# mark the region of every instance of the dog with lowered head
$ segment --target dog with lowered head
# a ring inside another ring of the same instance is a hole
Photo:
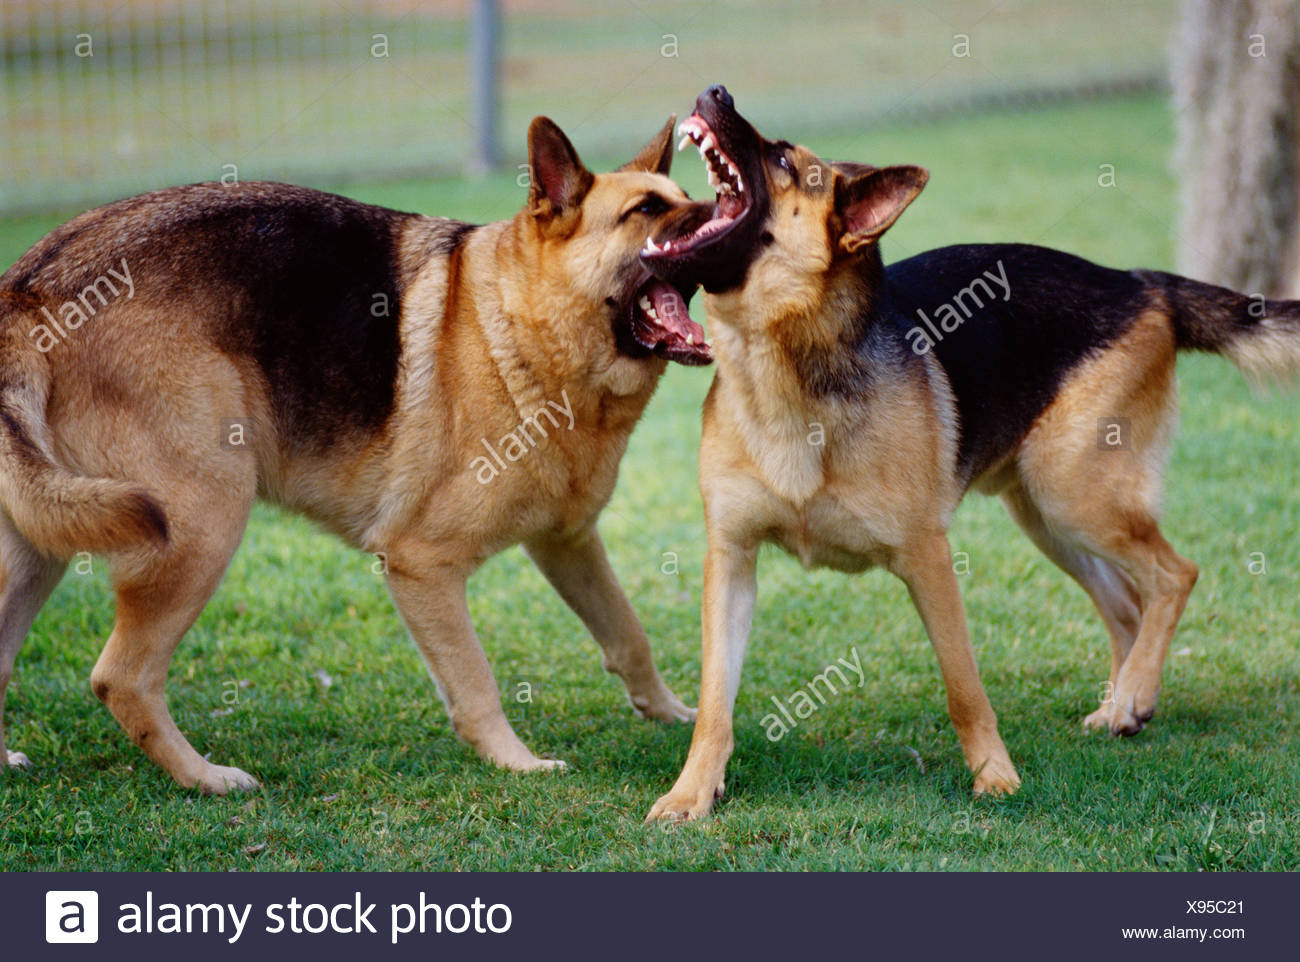
[[[526,207],[511,220],[481,226],[389,210],[281,183],[201,184],[137,196],[84,214],[42,239],[0,278],[0,709],[20,644],[76,553],[108,555],[117,602],[115,626],[92,673],[92,688],[139,747],[182,785],[213,793],[256,787],[253,776],[209,761],[180,732],[165,704],[164,683],[173,652],[222,579],[258,497],[308,516],[359,549],[382,555],[389,589],[445,701],[453,728],[483,757],[512,770],[548,769],[563,763],[537,757],[512,731],[466,605],[466,580],[487,558],[518,542],[590,630],[639,715],[672,722],[694,717],[656,671],[646,635],[608,564],[595,521],[613,491],[621,455],[667,363],[708,364],[703,332],[687,315],[688,292],[654,278],[638,259],[644,241],[671,216],[705,220],[712,205],[692,203],[670,179],[672,121],[630,162],[611,174],[591,174],[555,123],[540,117],[529,127],[530,188]],[[0,757],[11,767],[28,759],[5,745],[0,726]]]

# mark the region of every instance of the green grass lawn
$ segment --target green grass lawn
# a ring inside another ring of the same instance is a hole
[[[518,732],[532,749],[568,760],[566,774],[520,777],[491,770],[458,741],[369,559],[299,521],[260,508],[223,586],[177,654],[168,691],[177,720],[201,751],[259,776],[264,792],[211,800],[179,789],[132,745],[88,689],[89,672],[113,618],[104,565],[69,577],[41,616],[21,654],[7,712],[9,742],[35,763],[0,782],[0,869],[255,869],[530,870],[535,869],[1300,870],[1300,593],[1298,400],[1253,396],[1227,362],[1195,356],[1181,362],[1183,431],[1170,468],[1165,533],[1203,572],[1170,653],[1158,715],[1145,733],[1121,742],[1080,730],[1107,673],[1108,647],[1100,621],[1079,589],[1032,548],[994,502],[973,495],[953,524],[953,550],[968,553],[965,595],[982,673],[1025,787],[1013,799],[976,801],[949,722],[934,657],[900,583],[880,572],[854,578],[806,571],[776,551],[763,555],[755,630],[737,710],[737,743],[725,800],[707,822],[674,829],[641,824],[649,805],[670,786],[684,759],[691,730],[637,721],[582,628],[516,548],[490,561],[471,583],[470,606]],[[809,144],[828,157],[927,164],[932,183],[886,240],[887,260],[950,242],[1016,240],[1050,244],[1117,266],[1170,267],[1174,186],[1166,167],[1173,127],[1163,102],[1147,99],[893,128]],[[619,487],[600,527],[669,682],[692,704],[697,692],[703,527],[695,478],[698,413],[710,374],[674,367],[632,440]],[[365,200],[480,220],[510,214],[522,200],[511,175],[477,182],[410,183],[352,190]],[[865,686],[832,700],[779,743],[768,742],[760,720],[770,707],[854,647],[866,672]],[[56,220],[0,222],[0,262],[9,263]],[[693,193],[704,185],[693,154],[678,173]],[[1117,187],[1098,187],[1098,165],[1114,164]]]

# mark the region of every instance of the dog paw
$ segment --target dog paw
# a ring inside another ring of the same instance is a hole
[[[567,763],[561,760],[551,759],[545,759],[533,757],[530,761],[513,763],[506,767],[517,772],[563,771],[567,769]]]
[[[6,761],[7,767],[24,768],[29,768],[33,764],[23,752],[6,751]]]
[[[1085,729],[1094,731],[1109,730],[1111,718],[1113,713],[1113,702],[1107,701],[1082,720],[1082,725]]]
[[[1122,689],[1116,692],[1113,707],[1108,720],[1109,731],[1116,736],[1134,736],[1142,730],[1155,714],[1155,694],[1145,695],[1141,693],[1126,693]]]
[[[1116,709],[1109,721],[1109,730],[1112,735],[1117,736],[1130,737],[1136,735],[1142,731],[1154,713],[1153,711],[1144,715],[1128,709]]]
[[[674,788],[671,792],[661,797],[652,807],[645,821],[649,823],[657,821],[677,823],[700,819],[709,814],[716,798],[721,798],[724,791],[724,784],[720,781],[714,789]]]
[[[205,794],[217,796],[225,795],[232,792],[257,790],[260,786],[259,782],[250,775],[238,768],[210,765],[194,784],[195,788]]]
[[[567,765],[563,761],[537,757],[507,727],[504,732],[493,739],[490,746],[484,741],[466,740],[476,747],[481,757],[495,766],[509,771],[523,773],[539,771],[556,771],[565,769]]]
[[[689,707],[666,687],[655,697],[629,695],[629,700],[636,715],[643,719],[671,723],[693,723],[697,715],[697,709]]]
[[[1009,759],[991,759],[983,764],[975,774],[974,791],[975,796],[990,795],[997,796],[1014,794],[1021,785],[1020,777]]]

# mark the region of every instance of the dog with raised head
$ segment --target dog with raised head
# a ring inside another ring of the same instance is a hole
[[[92,687],[136,744],[180,784],[216,794],[257,785],[250,774],[209,762],[180,732],[165,704],[164,683],[173,652],[219,584],[258,497],[308,516],[356,547],[382,556],[391,594],[434,678],[456,733],[488,760],[516,771],[563,765],[535,755],[513,732],[466,606],[466,579],[485,559],[518,542],[591,632],[639,715],[666,721],[688,721],[695,714],[666,687],[654,664],[646,636],[608,563],[595,521],[613,492],[621,455],[668,362],[709,363],[703,332],[687,315],[687,292],[652,277],[638,257],[645,240],[671,218],[706,219],[713,205],[692,203],[668,177],[673,119],[630,163],[610,174],[591,174],[555,123],[538,117],[529,129],[530,185],[526,207],[511,220],[482,226],[390,210],[282,183],[200,184],[137,196],[84,214],[43,238],[0,278],[0,708],[23,638],[75,554],[108,555],[117,602],[115,626],[92,673]],[[0,726],[0,757],[11,767],[28,761],[5,744]]]
[[[937,654],[953,724],[978,793],[1013,793],[1020,783],[978,674],[946,534],[957,504],[970,489],[998,495],[1032,541],[1091,595],[1109,632],[1112,658],[1106,695],[1084,725],[1124,735],[1137,733],[1153,715],[1167,648],[1199,572],[1164,539],[1157,524],[1163,470],[1177,414],[1174,371],[1177,351],[1196,350],[1225,354],[1249,375],[1293,375],[1300,370],[1300,302],[1265,301],[1162,272],[1110,270],[1063,252],[1022,244],[961,245],[934,250],[884,267],[878,241],[926,185],[925,169],[826,162],[804,147],[763,138],[737,111],[727,90],[715,86],[703,94],[681,132],[702,153],[718,195],[708,222],[675,215],[648,243],[643,260],[656,274],[678,285],[702,284],[718,367],[704,409],[700,472],[708,539],[703,602],[703,665],[699,715],[686,765],[673,788],[652,807],[651,820],[702,817],[722,793],[725,767],[733,748],[733,710],[756,597],[756,555],[762,543],[775,543],[807,564],[852,572],[883,565],[905,582]]]

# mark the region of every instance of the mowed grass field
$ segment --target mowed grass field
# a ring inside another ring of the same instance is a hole
[[[982,674],[1025,786],[1013,799],[976,801],[950,725],[934,656],[901,584],[888,575],[808,572],[774,550],[761,557],[755,627],[737,710],[737,745],[724,799],[707,822],[674,828],[641,824],[649,805],[672,784],[686,754],[691,729],[638,721],[582,628],[516,548],[490,561],[472,581],[469,604],[516,728],[530,748],[568,761],[567,773],[522,777],[492,770],[458,742],[371,560],[296,519],[259,508],[222,587],[178,652],[168,688],[174,714],[200,751],[259,776],[260,793],[213,800],[179,789],[136,749],[89,690],[88,675],[113,619],[105,563],[67,577],[22,649],[6,715],[10,747],[28,753],[35,767],[0,778],[0,868],[78,870],[1300,870],[1300,491],[1300,399],[1253,395],[1226,361],[1189,356],[1179,366],[1183,426],[1169,472],[1165,533],[1203,572],[1170,651],[1158,715],[1142,735],[1122,741],[1081,731],[1108,671],[1103,627],[1083,593],[1029,544],[995,502],[972,495],[950,533],[967,564],[962,582]],[[1054,245],[1112,265],[1171,268],[1175,186],[1167,168],[1173,120],[1155,98],[975,117],[809,142],[826,157],[928,165],[931,185],[884,242],[887,261],[948,242],[1014,240]],[[631,441],[618,488],[601,524],[615,566],[651,636],[663,674],[688,702],[697,700],[703,528],[695,475],[700,409],[710,372],[673,368]],[[409,183],[349,191],[368,201],[479,220],[510,215],[523,200],[512,175],[475,182]],[[837,696],[777,743],[766,738],[762,716],[856,648],[866,683]],[[58,219],[0,223],[0,261],[8,264]],[[704,188],[699,160],[683,154],[677,176],[695,194]],[[1114,187],[1099,187],[1099,165],[1114,164]]]

